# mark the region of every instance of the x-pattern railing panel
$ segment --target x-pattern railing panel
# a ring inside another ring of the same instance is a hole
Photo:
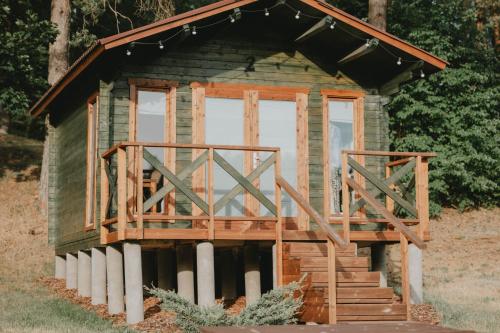
[[[113,177],[112,170],[111,161],[107,162],[105,162],[106,164],[104,168],[106,175],[108,179],[109,187],[109,195],[106,204],[105,213],[106,211],[106,218],[108,218],[109,217],[111,205],[113,201],[117,202],[116,201],[117,181],[118,178],[116,174]]]

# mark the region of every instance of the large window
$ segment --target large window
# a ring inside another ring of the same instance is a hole
[[[363,96],[362,92],[350,91],[326,90],[322,91],[325,107],[323,111],[324,158],[326,162],[324,170],[325,193],[324,200],[324,209],[334,216],[338,215],[342,213],[341,202],[341,191],[342,185],[341,181],[342,167],[342,150],[362,150],[364,146],[363,123]]]
[[[86,165],[86,194],[85,215],[84,220],[86,229],[91,229],[95,228],[95,216],[96,194],[96,168],[98,157],[98,99],[97,94],[87,100],[87,120]]]

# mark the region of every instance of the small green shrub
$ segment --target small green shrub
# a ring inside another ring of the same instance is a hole
[[[175,312],[176,316],[175,324],[187,333],[195,333],[199,332],[199,327],[222,326],[244,326],[277,325],[291,324],[296,322],[296,315],[303,303],[300,291],[300,282],[292,282],[290,284],[263,294],[257,303],[248,306],[238,315],[229,315],[224,309],[222,304],[218,304],[211,306],[200,307],[181,297],[173,291],[168,291],[157,288],[145,288],[149,293],[161,300],[160,306],[163,310]]]

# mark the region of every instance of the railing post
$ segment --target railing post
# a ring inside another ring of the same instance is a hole
[[[336,251],[334,242],[331,239],[327,238],[328,266],[328,312],[329,324],[336,324],[337,320],[336,291]]]
[[[410,294],[409,275],[409,271],[408,248],[408,240],[404,234],[400,232],[400,238],[401,260],[401,285],[402,283],[401,292],[402,304],[405,304],[407,307],[407,320],[411,319],[410,318]]]
[[[418,213],[419,225],[419,235],[421,239],[425,239],[425,236],[428,235],[429,227],[429,209],[428,186],[428,160],[421,156],[417,156],[415,171],[416,204]]]
[[[117,201],[118,209],[117,214],[118,240],[124,240],[127,223],[127,156],[126,149],[120,146],[117,150]]]
[[[349,187],[347,183],[348,173],[348,156],[346,152],[342,152],[342,177],[341,175],[342,181],[342,210],[343,232],[343,236],[344,240],[348,243],[350,242],[350,211],[349,207],[350,203]]]
[[[137,205],[137,231],[136,235],[138,239],[144,239],[143,216],[143,151],[144,147],[141,145],[137,147],[136,161],[137,177],[136,175],[137,182],[136,186],[137,192],[136,196],[137,200],[136,207]]]
[[[394,213],[394,202],[390,197],[386,195],[386,207],[388,211],[392,214]],[[385,175],[386,179],[390,177],[391,175],[391,166],[387,165],[385,167]],[[388,186],[392,189],[396,188],[393,185]]]
[[[276,269],[277,283],[278,287],[283,285],[283,249],[282,238],[283,224],[281,210],[281,187],[277,182],[278,177],[281,177],[281,159],[280,152],[279,150],[273,153],[276,154],[276,157],[274,165],[275,177],[275,196],[276,216],[277,220],[275,229],[276,231]]]
[[[208,239],[211,240],[215,239],[215,222],[214,213],[215,215],[214,208],[214,149],[209,147],[208,164],[208,204],[209,214],[208,235]]]
[[[100,178],[101,182],[100,187],[100,240],[101,244],[107,244],[107,239],[108,231],[107,227],[102,224],[106,221],[107,209],[107,203],[109,199],[109,180],[106,172],[107,160],[101,157],[100,160]]]

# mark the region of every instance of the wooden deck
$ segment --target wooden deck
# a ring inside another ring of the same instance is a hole
[[[469,330],[456,330],[428,324],[409,322],[381,322],[373,323],[357,322],[355,323],[344,323],[332,325],[283,325],[271,326],[243,327],[239,328],[233,327],[211,327],[201,328],[201,333],[285,333],[374,333],[475,333],[475,331]]]

